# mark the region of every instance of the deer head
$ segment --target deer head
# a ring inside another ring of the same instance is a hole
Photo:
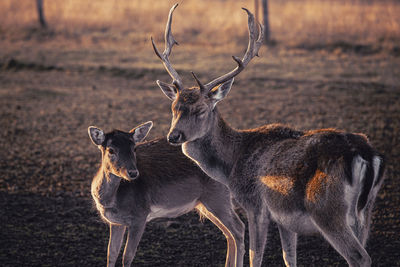
[[[136,159],[135,148],[137,143],[143,141],[154,124],[150,121],[138,126],[127,132],[116,130],[106,134],[99,128],[92,126],[88,127],[88,133],[91,140],[100,150],[102,153],[102,168],[104,172],[123,178],[129,181],[133,180],[139,176],[139,172],[136,165]]]
[[[156,54],[161,60],[168,73],[172,78],[172,83],[167,83],[157,80],[157,84],[168,98],[173,101],[172,106],[172,112],[173,116],[169,133],[167,139],[172,144],[179,145],[185,142],[195,140],[205,135],[209,130],[215,117],[216,104],[226,96],[230,90],[235,76],[239,74],[255,56],[257,56],[263,40],[263,27],[259,24],[257,36],[254,15],[248,9],[242,8],[248,14],[249,45],[243,59],[233,56],[234,61],[237,63],[237,67],[231,71],[213,80],[206,84],[201,83],[197,76],[192,72],[193,77],[197,83],[197,87],[184,88],[180,77],[170,63],[169,58],[174,44],[178,44],[174,38],[171,31],[171,26],[173,13],[178,4],[175,4],[170,10],[165,32],[165,49],[163,53],[159,52],[152,38],[151,39],[154,50]]]

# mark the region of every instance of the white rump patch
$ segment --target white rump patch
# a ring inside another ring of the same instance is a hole
[[[380,167],[382,159],[378,156],[374,156],[373,159],[372,163],[373,162],[374,178],[374,185],[375,187],[375,183],[378,177]]]
[[[356,155],[358,156],[354,157],[352,164],[352,172],[353,182],[358,182],[358,184],[362,184],[362,183],[365,178],[365,173],[368,162],[361,157],[362,156]]]
[[[349,225],[353,226],[356,224],[355,220],[358,220],[363,226],[364,222],[364,216],[363,212],[359,213],[357,211],[357,205],[359,197],[361,193],[362,185],[364,181],[366,174],[367,167],[369,163],[365,160],[359,155],[354,157],[352,164],[352,176],[353,182],[352,186],[348,185],[345,185],[345,199],[350,209],[350,214],[346,214],[346,220]]]

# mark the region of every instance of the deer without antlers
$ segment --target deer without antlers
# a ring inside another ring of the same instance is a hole
[[[371,218],[372,207],[383,180],[384,161],[381,155],[373,149],[364,135],[348,133],[332,129],[325,129],[310,131],[298,131],[279,124],[265,125],[255,129],[237,130],[230,127],[221,116],[216,104],[228,95],[236,75],[240,73],[253,57],[257,54],[261,44],[262,36],[262,29],[256,39],[253,15],[245,9],[248,15],[249,39],[248,48],[242,60],[234,57],[238,65],[234,70],[204,85],[194,76],[199,87],[184,88],[181,81],[171,66],[167,57],[160,57],[174,81],[171,85],[157,80],[157,83],[166,96],[172,100],[172,119],[168,140],[171,144],[182,145],[183,153],[194,161],[206,173],[212,178],[228,186],[234,197],[246,211],[249,224],[250,248],[250,266],[261,266],[263,253],[267,238],[267,230],[271,219],[278,225],[285,264],[289,266],[296,266],[296,246],[298,234],[320,233],[346,260],[350,266],[371,266],[371,260],[365,249]],[[167,25],[166,40],[173,40],[171,32],[171,18],[176,5],[171,9]],[[166,55],[170,54],[173,42],[166,42]],[[155,53],[159,54],[153,42]]]
[[[96,127],[89,127],[88,131],[92,142],[102,151],[102,163],[97,174],[93,179],[91,192],[97,208],[101,216],[110,226],[110,234],[108,248],[107,266],[114,266],[119,254],[126,229],[128,230],[127,239],[123,255],[123,266],[130,266],[133,260],[146,223],[156,218],[173,218],[184,214],[194,209],[214,223],[226,236],[228,245],[226,261],[226,266],[242,266],[244,251],[244,225],[232,208],[229,190],[223,185],[211,179],[206,175],[192,162],[182,154],[180,148],[171,146],[167,143],[166,138],[140,143],[145,137],[152,126],[151,121],[132,129],[129,133],[117,130],[107,133]]]

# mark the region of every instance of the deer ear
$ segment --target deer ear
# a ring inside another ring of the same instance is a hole
[[[229,80],[220,85],[215,87],[208,93],[208,97],[212,100],[213,100],[213,109],[217,103],[221,100],[224,99],[229,92],[231,88],[234,81],[234,78],[233,78]]]
[[[129,132],[132,133],[132,137],[135,143],[143,141],[149,132],[153,125],[153,123],[152,121],[148,121],[134,128]]]
[[[100,129],[96,127],[92,126],[88,127],[88,133],[91,140],[95,145],[100,145],[104,143],[105,137],[104,132]]]
[[[156,82],[157,84],[161,89],[164,94],[171,100],[175,100],[177,94],[177,90],[175,86],[158,80]]]

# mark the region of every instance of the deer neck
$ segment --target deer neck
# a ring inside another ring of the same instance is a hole
[[[121,178],[110,173],[106,172],[101,168],[98,173],[95,177],[92,182],[91,189],[91,193],[96,203],[97,208],[100,209],[113,208],[116,204],[116,197],[117,191],[121,181]]]
[[[241,137],[240,133],[229,126],[224,120],[216,108],[215,108],[211,126],[208,131],[204,136],[193,141],[187,142],[182,145],[182,150],[184,154],[196,162],[199,167],[209,176],[215,180],[228,186],[228,179],[235,161],[241,141]]]

